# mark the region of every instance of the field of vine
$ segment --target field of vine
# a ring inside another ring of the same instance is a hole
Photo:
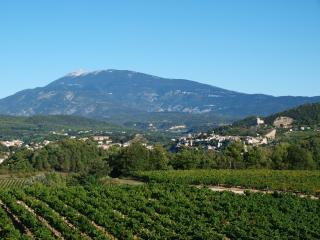
[[[157,171],[141,172],[137,173],[137,177],[149,182],[185,184],[194,185],[215,185],[236,186],[240,186],[246,188],[252,188],[264,190],[275,190],[309,194],[320,196],[320,171],[288,171],[280,170],[282,171],[270,170],[255,170],[251,169],[245,170],[200,170],[181,170]]]
[[[18,190],[1,190],[0,195],[1,202],[0,213],[0,239],[115,239],[243,239],[320,239],[320,200],[303,199],[287,194],[276,194],[268,195],[252,193],[245,195],[236,195],[228,192],[218,193],[205,188],[200,189],[177,184],[148,184],[137,186],[120,186],[99,184],[88,187],[47,187],[38,185]]]
[[[17,179],[12,178],[10,179],[0,179],[0,189],[12,188],[16,187],[20,188],[20,187],[24,186],[30,182],[30,180],[25,178],[15,178]]]

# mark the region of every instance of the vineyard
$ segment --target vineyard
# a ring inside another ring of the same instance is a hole
[[[31,181],[28,179],[20,178],[22,179],[0,179],[0,189],[12,188],[17,187],[19,188],[26,185]]]
[[[42,173],[31,176],[26,176],[22,177],[14,176],[5,176],[5,177],[0,175],[0,190],[3,189],[8,189],[25,187],[30,185],[33,183],[40,181],[45,178],[45,175]]]
[[[137,177],[148,182],[167,183],[198,185],[214,185],[237,186],[266,190],[276,190],[290,192],[310,194],[320,196],[320,171],[287,171],[281,170],[282,171],[269,170],[255,170],[251,169],[245,170],[200,170],[181,170],[157,171],[141,172],[137,173]]]
[[[101,184],[88,187],[47,187],[39,185],[18,190],[1,191],[0,224],[0,239],[115,239],[240,239],[320,239],[320,201],[299,198],[289,194],[277,194],[269,195],[257,194],[237,195],[227,192],[219,193],[213,192],[206,188],[200,189],[183,185],[167,184],[149,184],[137,186],[118,186]]]

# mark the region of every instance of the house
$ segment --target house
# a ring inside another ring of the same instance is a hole
[[[110,137],[108,136],[94,136],[92,137],[93,141],[106,141],[110,139]]]
[[[20,147],[22,146],[24,142],[20,140],[15,140],[11,141],[0,141],[0,144],[6,147]]]
[[[264,120],[258,117],[256,119],[256,125],[259,126],[264,124],[265,123]]]
[[[173,131],[182,130],[186,128],[186,125],[175,125],[177,126],[173,126],[168,129],[171,131]]]

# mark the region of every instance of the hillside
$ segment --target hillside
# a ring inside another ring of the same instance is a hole
[[[298,127],[304,125],[311,126],[315,126],[320,124],[320,103],[315,103],[311,104],[306,104],[281,112],[265,117],[264,120],[267,125],[261,128],[257,128],[256,121],[257,116],[250,116],[241,120],[235,122],[231,125],[218,128],[216,130],[217,133],[229,135],[250,135],[255,136],[257,132],[260,134],[264,134],[270,130],[273,123],[275,119],[281,116],[289,117],[294,119],[293,125]]]
[[[123,123],[135,121],[147,122],[149,117],[159,113],[174,113],[179,121],[186,119],[185,115],[206,114],[217,120],[226,118],[237,119],[251,115],[268,115],[306,103],[320,102],[320,97],[276,97],[259,94],[246,94],[227,90],[193,81],[181,79],[168,79],[131,71],[113,70],[106,70],[86,73],[71,73],[43,87],[25,90],[0,100],[0,113],[8,115],[30,116],[35,115],[75,115],[98,119],[103,119]]]
[[[11,138],[32,138],[38,136],[47,135],[51,131],[56,131],[67,130],[72,129],[73,131],[80,130],[94,130],[117,131],[121,131],[125,128],[112,124],[100,121],[74,116],[43,116],[21,117],[0,115],[0,139],[3,139],[7,140]]]
[[[290,117],[294,119],[294,124],[299,125],[319,125],[320,123],[320,103],[316,103],[312,104],[307,104],[282,112],[274,114],[270,116],[265,119],[266,123],[272,124],[273,122],[277,117],[284,116]]]

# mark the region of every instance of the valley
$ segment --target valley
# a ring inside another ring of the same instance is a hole
[[[318,239],[320,179],[320,164],[318,156],[320,145],[318,127],[318,104],[305,105],[268,117],[250,117],[227,126],[219,127],[196,133],[157,131],[148,129],[141,131],[82,117],[66,116],[3,117],[1,150],[6,156],[0,166],[0,235],[5,239],[198,239],[281,238],[297,238]],[[268,141],[260,143],[251,140],[264,138],[263,132],[268,135]],[[304,226],[303,230],[297,225],[297,221]],[[22,135],[18,135],[23,128],[26,132]],[[164,142],[158,141],[162,133]],[[270,131],[275,131],[271,138]]]

